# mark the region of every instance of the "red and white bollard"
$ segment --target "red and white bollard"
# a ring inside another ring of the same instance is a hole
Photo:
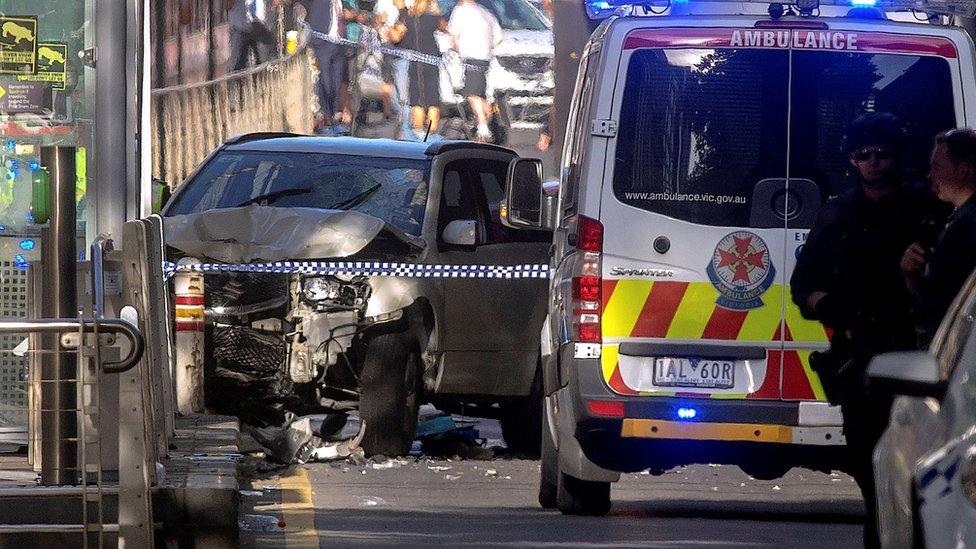
[[[175,331],[176,365],[175,380],[178,411],[182,413],[204,412],[204,340],[205,320],[204,277],[202,273],[194,272],[179,272],[174,275],[175,299]],[[179,265],[200,264],[196,259],[187,258],[180,260]]]

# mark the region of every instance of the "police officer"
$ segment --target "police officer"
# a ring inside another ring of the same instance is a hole
[[[925,186],[905,182],[899,164],[904,140],[900,124],[893,115],[881,113],[862,116],[852,123],[845,141],[845,149],[857,184],[851,189],[828,201],[821,210],[799,257],[791,281],[792,297],[806,318],[817,320],[832,331],[830,350],[825,353],[814,353],[810,364],[819,374],[829,400],[842,406],[850,472],[861,488],[866,507],[865,546],[878,546],[871,455],[886,425],[891,402],[866,390],[863,373],[874,354],[912,348],[914,342],[911,315],[912,300],[899,267],[906,246],[921,239],[938,211],[938,203]]]
[[[927,347],[955,297],[976,265],[976,131],[969,129],[956,129],[937,135],[930,160],[929,178],[934,192],[938,198],[954,207],[945,227],[933,245],[927,247],[925,242],[915,242],[905,252],[901,265],[907,281],[917,300],[917,322],[920,349]]]

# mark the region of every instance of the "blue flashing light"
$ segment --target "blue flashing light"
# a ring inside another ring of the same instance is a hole
[[[859,7],[874,7],[878,0],[851,0],[851,5]]]
[[[6,142],[6,148],[9,153],[14,153],[16,149],[16,142],[12,139],[8,138]]]
[[[604,0],[589,3],[596,10],[600,10],[600,11],[612,9],[612,4]]]
[[[34,223],[34,217],[32,211],[30,211],[26,214],[25,218],[28,223]]]
[[[36,245],[35,241],[30,239],[25,239],[20,242],[19,245],[20,248],[25,251],[30,251],[34,249]]]
[[[17,268],[22,269],[27,269],[30,265],[22,254],[15,254],[14,259],[15,264]]]
[[[40,165],[38,161],[34,160],[29,162],[29,167],[30,171],[35,172],[40,169]]]
[[[677,410],[677,415],[679,419],[687,420],[694,419],[697,415],[697,410],[693,408],[686,408],[682,407]]]

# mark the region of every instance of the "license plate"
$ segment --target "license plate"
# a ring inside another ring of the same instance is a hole
[[[734,377],[735,365],[734,361],[709,359],[664,357],[655,359],[654,370],[654,384],[658,386],[675,387],[710,388],[731,388],[734,384]]]

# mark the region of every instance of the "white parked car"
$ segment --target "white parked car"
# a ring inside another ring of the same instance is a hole
[[[976,546],[976,329],[976,275],[968,281],[947,315],[929,351],[884,354],[873,360],[867,371],[873,385],[898,395],[892,408],[889,426],[875,450],[874,468],[878,502],[878,523],[882,546],[888,548],[923,546],[932,548]]]
[[[554,53],[552,26],[548,18],[537,8],[525,0],[477,0],[480,4],[490,11],[498,20],[505,36],[503,42],[497,47],[488,72],[488,97],[493,98],[500,94],[504,96],[508,106],[521,111],[526,108],[532,108],[532,112],[541,117],[551,103],[554,84],[552,69],[552,60]],[[453,105],[465,100],[453,91],[462,84],[455,71],[441,70],[441,98],[444,105]],[[449,18],[457,0],[439,0],[442,13],[445,19]],[[437,40],[442,51],[450,50],[450,39],[446,33],[438,33]]]

